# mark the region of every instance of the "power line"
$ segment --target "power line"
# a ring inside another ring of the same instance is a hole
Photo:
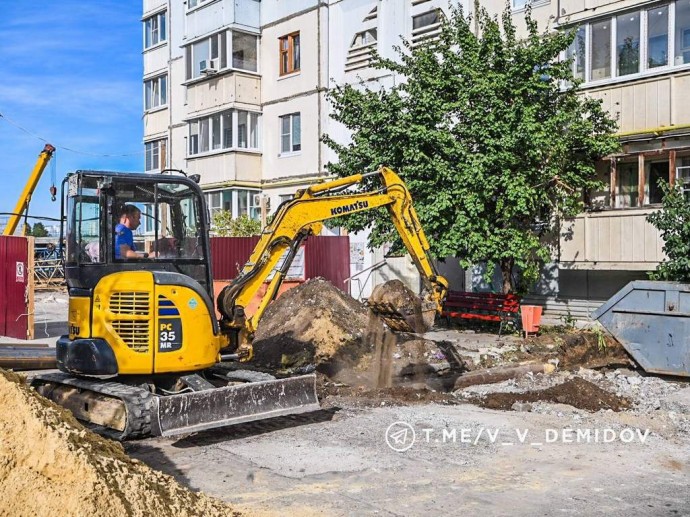
[[[57,145],[51,140],[50,142],[46,139],[32,131],[15,122],[2,113],[0,111],[0,119],[4,119],[8,123],[16,128],[33,137],[45,143],[52,143],[56,148],[77,154],[85,155],[95,157],[106,157],[110,158],[115,157],[126,157],[143,155],[145,151],[135,152],[137,153],[117,154],[103,154],[87,152],[63,146]]]

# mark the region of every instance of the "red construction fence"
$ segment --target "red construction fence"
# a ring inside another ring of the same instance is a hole
[[[33,339],[33,253],[29,254],[29,248],[33,249],[33,244],[27,237],[0,236],[0,335],[21,339]]]
[[[293,268],[288,276],[291,280],[301,281],[317,277],[322,277],[329,281],[335,286],[349,294],[349,282],[344,282],[350,275],[350,259],[349,236],[310,236],[303,246],[303,255],[296,257]],[[214,280],[230,280],[236,277],[249,258],[260,237],[211,237],[211,254]]]

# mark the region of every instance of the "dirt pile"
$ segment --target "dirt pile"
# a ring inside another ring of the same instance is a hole
[[[331,375],[344,368],[361,365],[363,359],[370,358],[376,347],[377,342],[387,338],[388,334],[379,318],[357,301],[322,278],[315,278],[308,281],[286,292],[269,305],[259,324],[253,343],[255,364],[270,368],[294,368],[314,364],[319,371]]]
[[[581,409],[592,411],[597,411],[603,409],[610,409],[614,411],[619,411],[630,408],[630,400],[615,395],[604,390],[591,382],[578,377],[575,377],[561,384],[542,390],[517,393],[508,393],[504,392],[490,393],[483,398],[472,401],[485,408],[508,410],[517,402],[548,402],[566,404]]]
[[[228,506],[205,495],[192,492],[181,486],[170,476],[154,471],[140,462],[129,458],[120,444],[102,438],[87,430],[68,412],[30,390],[15,373],[0,370],[0,460],[0,515],[24,516],[47,515],[81,516],[144,515],[175,516],[218,516],[239,515]]]

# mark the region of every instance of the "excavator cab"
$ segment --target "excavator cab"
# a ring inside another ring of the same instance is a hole
[[[68,288],[93,289],[104,275],[124,271],[151,271],[180,273],[199,283],[211,298],[213,293],[209,260],[208,216],[204,207],[201,190],[192,180],[180,175],[135,175],[98,171],[79,171],[66,177],[67,194],[66,199],[67,245],[65,272]],[[132,230],[135,249],[141,254],[139,258],[120,258],[116,252],[116,228],[123,210],[129,204],[139,209],[141,214],[139,227]]]

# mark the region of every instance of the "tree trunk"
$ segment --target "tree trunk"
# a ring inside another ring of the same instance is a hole
[[[507,294],[511,293],[514,289],[513,283],[512,272],[514,264],[514,259],[510,258],[502,258],[500,264],[501,271],[502,277],[502,290],[503,294]]]

